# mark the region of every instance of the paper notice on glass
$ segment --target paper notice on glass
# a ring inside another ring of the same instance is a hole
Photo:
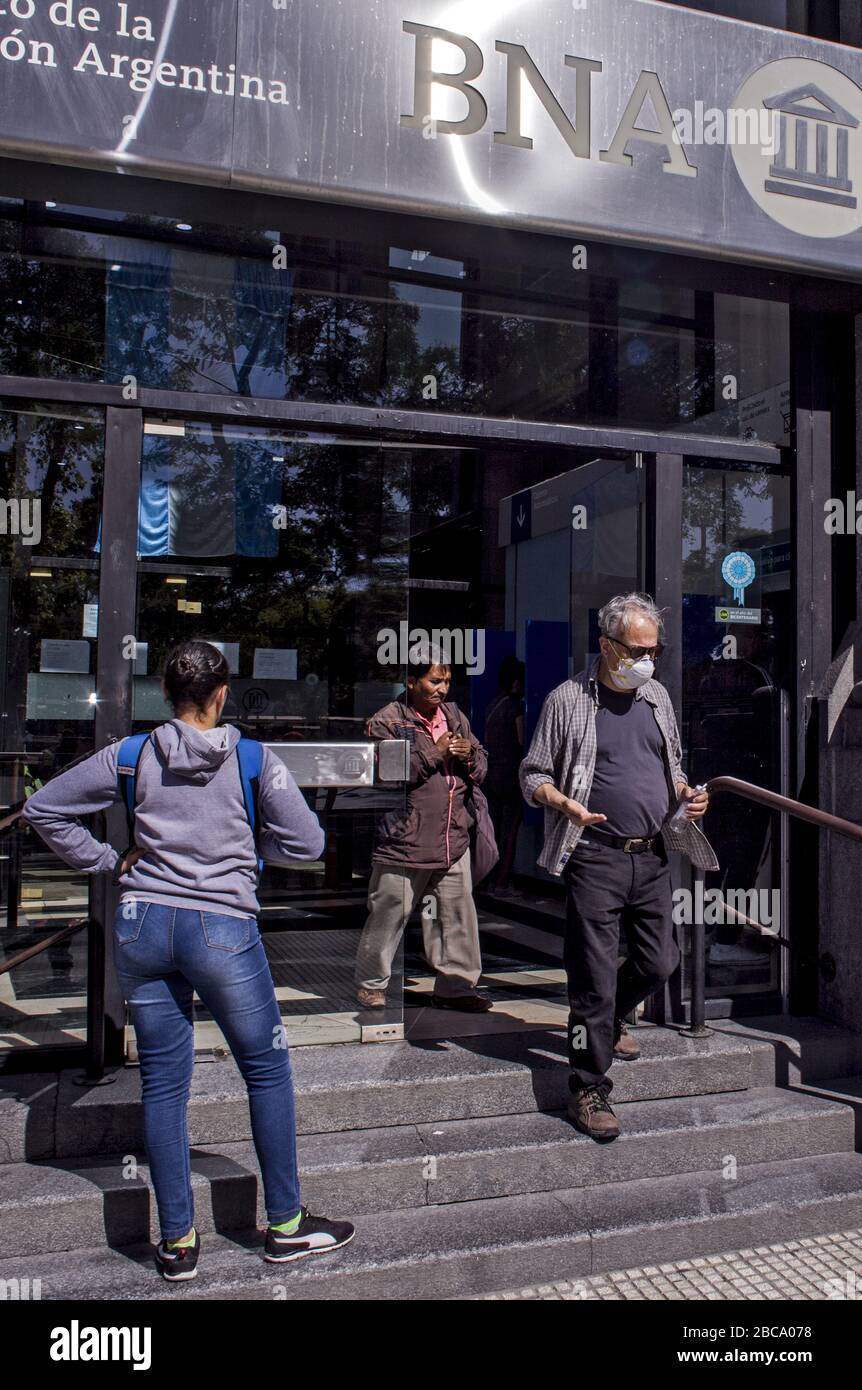
[[[79,721],[93,721],[97,705],[93,701],[93,680],[90,675],[66,673],[30,673],[27,678],[26,705],[26,720]],[[168,712],[164,718],[171,718]]]
[[[133,674],[136,676],[146,676],[148,668],[148,643],[144,642],[135,642],[135,649]]]
[[[254,650],[253,671],[253,679],[274,679],[297,680],[297,649],[291,649],[259,648]]]
[[[41,639],[40,672],[69,672],[88,673],[90,668],[90,643],[86,640],[72,639],[68,640],[52,639]]]
[[[230,675],[235,675],[239,673],[239,642],[223,642],[210,639],[204,639],[212,646],[216,647],[225,657],[228,662]]]
[[[98,615],[99,607],[98,603],[87,603],[83,605],[83,612],[82,635],[85,638],[95,638],[98,634]]]

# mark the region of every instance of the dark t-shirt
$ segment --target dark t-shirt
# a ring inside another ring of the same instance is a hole
[[[671,804],[665,768],[663,739],[651,705],[645,698],[637,699],[634,692],[614,692],[598,681],[599,707],[596,712],[597,749],[595,771],[588,804],[589,812],[606,814],[608,821],[600,823],[599,829],[614,834],[629,837],[652,836],[658,832]]]
[[[518,772],[524,749],[517,736],[516,720],[519,716],[523,716],[525,707],[523,699],[506,694],[497,697],[487,708],[485,718],[485,729],[483,741],[488,757],[488,771],[483,786],[486,792],[501,795],[511,792],[520,798]]]

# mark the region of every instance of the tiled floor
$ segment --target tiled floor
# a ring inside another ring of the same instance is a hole
[[[657,1300],[692,1301],[749,1300],[755,1301],[862,1300],[862,1228],[778,1244],[654,1266],[641,1267],[481,1296],[476,1300],[608,1300],[612,1301]]]

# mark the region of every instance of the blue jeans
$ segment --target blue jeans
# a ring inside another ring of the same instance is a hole
[[[141,1068],[145,1142],[163,1240],[186,1236],[194,1221],[187,1119],[187,1108],[194,1063],[192,998],[195,991],[220,1027],[247,1085],[253,1138],[262,1176],[269,1224],[290,1220],[300,1210],[292,1070],[269,966],[255,918],[178,908],[145,901],[119,907],[113,923],[115,964],[136,1033]]]

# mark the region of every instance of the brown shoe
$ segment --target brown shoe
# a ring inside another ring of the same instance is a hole
[[[468,994],[450,997],[432,995],[431,1000],[433,1006],[437,1008],[451,1009],[466,1012],[488,1012],[492,1007],[492,1001],[488,996],[476,990]]]
[[[598,1086],[592,1086],[572,1091],[568,1104],[568,1116],[573,1125],[580,1131],[599,1143],[611,1142],[620,1135],[620,1126],[608,1101],[604,1089]]]
[[[384,1009],[386,1006],[386,1000],[385,991],[360,988],[357,992],[357,1001],[361,1009]]]
[[[618,1022],[613,1047],[613,1058],[628,1061],[638,1059],[641,1055],[641,1049],[628,1032],[624,1024]]]

